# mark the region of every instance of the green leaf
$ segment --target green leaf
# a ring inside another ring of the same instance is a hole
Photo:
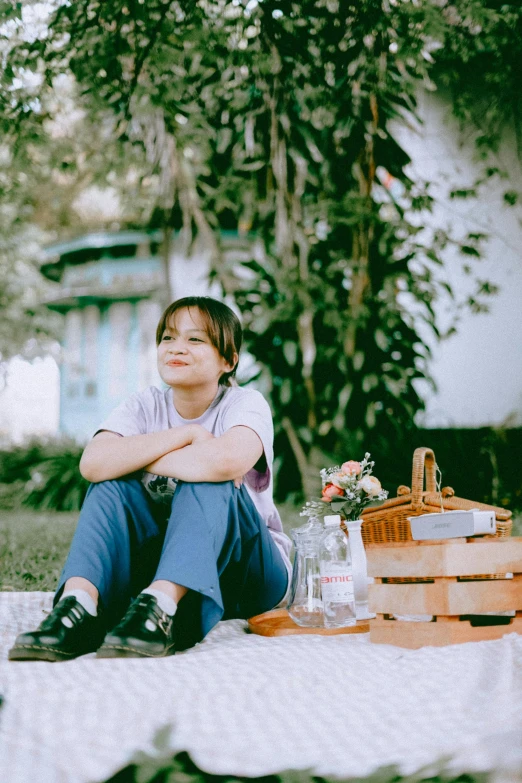
[[[344,508],[345,502],[346,504],[346,499],[345,499],[340,498],[338,499],[334,497],[331,501],[330,506],[330,508],[336,512],[336,513]]]
[[[474,247],[469,245],[462,245],[461,244],[460,249],[464,254],[469,255],[480,258],[481,255],[479,251]]]
[[[173,727],[171,724],[167,724],[158,729],[153,738],[153,744],[155,748],[159,751],[169,751],[172,747],[171,740],[173,731]]]
[[[284,380],[280,390],[280,400],[283,405],[288,405],[292,398],[292,384],[288,378]]]
[[[333,425],[333,422],[329,420],[325,420],[320,423],[320,424],[318,428],[318,434],[322,437],[326,436],[330,431]]]
[[[477,192],[473,187],[468,189],[462,189],[452,190],[449,195],[452,200],[457,198],[464,199],[477,196]]]
[[[375,341],[377,345],[382,351],[387,351],[389,343],[388,338],[386,334],[382,328],[377,328],[374,333]]]
[[[0,18],[3,24],[4,23],[11,19],[17,19],[22,22],[22,13],[23,3],[6,0],[6,1],[0,3]]]
[[[359,371],[361,370],[365,360],[365,353],[362,351],[356,351],[353,357],[353,366],[355,371]]]
[[[376,412],[374,403],[367,406],[365,417],[365,423],[369,429],[373,429],[376,424]]]
[[[363,377],[362,386],[364,392],[367,393],[379,385],[379,377],[375,374],[370,374]]]
[[[283,342],[282,350],[287,362],[292,367],[296,366],[297,358],[297,346],[296,342],[287,340]]]
[[[519,192],[511,190],[505,192],[503,198],[505,202],[510,206],[516,205],[519,199]]]

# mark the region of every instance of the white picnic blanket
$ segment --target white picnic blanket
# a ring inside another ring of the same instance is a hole
[[[5,701],[0,713],[0,780],[4,783],[91,783],[104,780],[126,765],[136,750],[150,750],[152,738],[161,727],[171,723],[173,749],[187,749],[196,763],[205,771],[252,776],[265,775],[289,769],[311,769],[316,775],[351,777],[368,775],[383,765],[398,764],[405,774],[450,755],[463,770],[522,766],[522,637],[511,633],[501,640],[411,651],[370,643],[367,635],[281,637],[270,639],[248,634],[242,621],[221,622],[202,644],[182,654],[161,660],[96,660],[92,654],[67,663],[7,662],[7,652],[18,632],[36,627],[51,606],[51,593],[0,593],[0,691]]]

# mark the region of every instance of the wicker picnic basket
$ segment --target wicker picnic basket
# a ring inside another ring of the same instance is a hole
[[[413,457],[413,464],[411,488],[403,485],[398,487],[397,497],[389,499],[377,507],[366,507],[361,516],[363,522],[361,530],[365,545],[380,545],[391,543],[412,541],[410,524],[407,518],[441,511],[441,505],[444,511],[478,509],[495,511],[497,530],[495,536],[500,537],[510,536],[512,527],[511,511],[501,508],[456,497],[451,487],[445,487],[438,491],[436,477],[436,462],[433,450],[426,447],[416,448]],[[482,575],[475,578],[495,578],[495,575]],[[400,581],[417,581],[415,580],[396,580]],[[424,489],[424,476],[426,485]]]

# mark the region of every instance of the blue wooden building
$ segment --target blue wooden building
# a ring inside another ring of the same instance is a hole
[[[160,255],[161,234],[141,231],[91,233],[72,240],[52,245],[46,249],[42,273],[59,284],[53,299],[46,302],[48,307],[63,314],[65,321],[60,396],[60,431],[81,441],[89,438],[96,427],[117,404],[134,392],[152,384],[161,384],[156,368],[155,331],[168,283]]]

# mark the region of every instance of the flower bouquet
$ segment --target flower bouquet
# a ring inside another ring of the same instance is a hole
[[[370,460],[370,454],[366,453],[362,462],[350,460],[339,466],[325,468],[320,471],[322,482],[322,497],[309,500],[303,508],[300,515],[311,517],[323,517],[330,514],[338,514],[346,520],[359,520],[362,510],[369,505],[378,505],[387,498],[388,492],[382,488],[380,481],[372,474],[374,462]]]

